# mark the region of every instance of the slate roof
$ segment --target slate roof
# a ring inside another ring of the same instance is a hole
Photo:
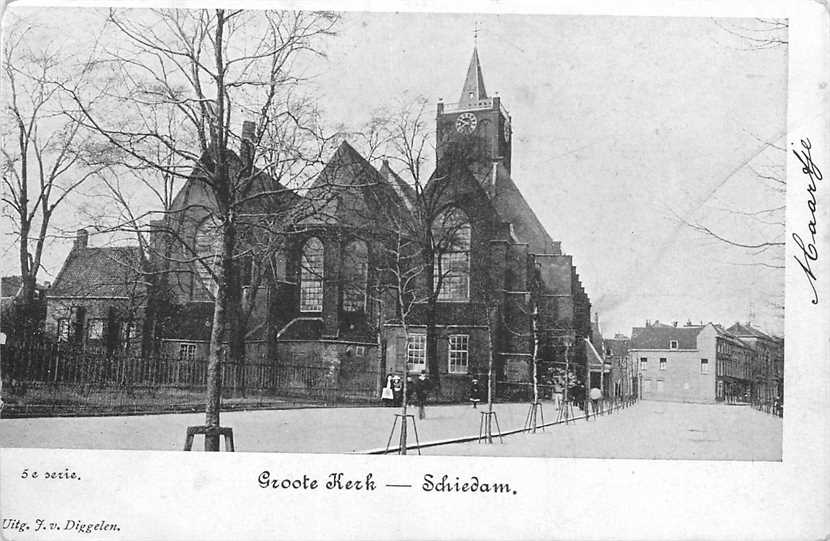
[[[459,100],[459,105],[466,106],[474,104],[480,100],[487,99],[488,97],[484,84],[483,76],[477,50],[475,46],[473,52]]]
[[[490,199],[501,220],[512,224],[514,233],[518,241],[529,245],[531,252],[540,253],[550,253],[553,240],[529,205],[503,164],[499,163],[496,168],[495,175],[495,186]],[[483,169],[474,173],[483,187],[492,184],[492,167],[486,173]],[[485,174],[489,178],[484,178]]]
[[[71,251],[48,293],[48,297],[132,297],[146,290],[140,271],[141,265],[140,252],[138,246],[123,246],[119,247],[99,247],[75,248]]]
[[[388,184],[392,186],[396,193],[401,199],[409,210],[413,210],[416,200],[416,193],[412,186],[406,182],[396,173],[391,168],[387,160],[384,160],[379,171],[380,174]]]
[[[1,282],[0,289],[0,296],[5,297],[13,297],[17,295],[22,285],[22,276],[4,276],[0,281]]]
[[[626,339],[605,339],[604,341],[606,348],[610,349],[610,354],[613,356],[623,356],[627,355],[629,348],[630,344],[630,340]]]
[[[362,227],[375,223],[389,213],[404,206],[395,187],[347,142],[343,141],[315,179],[306,196],[313,206],[315,211],[301,222],[305,225],[342,225]]]
[[[726,331],[738,337],[747,337],[767,339],[772,340],[773,337],[748,324],[744,325],[737,322],[730,327]]]
[[[632,336],[630,344],[631,349],[664,349],[668,350],[670,345],[670,340],[678,340],[678,349],[697,349],[697,337],[705,326],[689,326],[679,327],[659,325],[659,326],[636,327],[632,329]]]

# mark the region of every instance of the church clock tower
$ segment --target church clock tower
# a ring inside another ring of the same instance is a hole
[[[491,168],[494,162],[501,162],[508,171],[510,170],[511,151],[511,131],[510,116],[502,105],[499,96],[488,97],[485,87],[477,50],[474,48],[461,95],[457,103],[437,103],[436,158],[439,164],[444,163],[449,156],[462,154],[467,161],[475,162],[475,166]]]

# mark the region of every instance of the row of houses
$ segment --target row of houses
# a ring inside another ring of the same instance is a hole
[[[632,328],[631,336],[616,335],[613,339],[604,339],[606,369],[608,373],[606,392],[624,395],[632,393],[646,399],[691,402],[750,402],[768,404],[783,401],[784,339],[767,334],[749,323],[736,323],[727,328],[716,323],[678,325],[647,321],[645,326]]]
[[[511,118],[500,98],[486,92],[478,53],[474,50],[458,102],[436,104],[436,169],[422,190],[436,210],[433,235],[449,230],[449,241],[416,281],[422,291],[437,288],[437,303],[414,302],[404,333],[401,306],[394,297],[387,269],[394,221],[410,216],[418,202],[413,188],[384,161],[377,168],[343,140],[306,191],[288,189],[246,160],[253,123],[243,123],[239,152],[228,159],[245,180],[240,198],[252,200],[250,214],[260,217],[256,227],[239,231],[240,255],[236,271],[242,297],[236,317],[243,332],[245,358],[268,362],[331,366],[333,371],[428,372],[443,382],[442,391],[457,398],[466,393],[471,378],[486,375],[491,355],[498,380],[529,383],[534,337],[539,342],[539,360],[552,365],[584,366],[592,352],[591,304],[572,259],[542,225],[511,176]],[[195,168],[161,221],[154,223],[148,246],[91,246],[88,231],[79,230],[73,247],[47,294],[44,334],[56,341],[96,347],[110,352],[197,359],[206,358],[212,323],[215,285],[211,269],[217,259],[216,225],[211,210],[216,204],[207,181]],[[278,235],[261,226],[266,221]]]

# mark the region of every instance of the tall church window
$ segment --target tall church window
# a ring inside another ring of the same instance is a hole
[[[357,312],[365,310],[367,293],[368,249],[366,243],[361,240],[353,240],[344,246],[343,266],[342,270],[343,282],[343,310],[347,312]]]
[[[317,237],[312,237],[305,243],[302,253],[300,273],[300,312],[321,312],[323,307],[324,245]]]
[[[213,294],[216,292],[216,283],[211,272],[216,270],[218,262],[220,249],[220,236],[217,226],[210,220],[206,220],[196,229],[195,241],[194,245],[196,254],[198,260],[195,267],[199,285],[205,290]],[[198,291],[199,287],[194,288]]]
[[[436,249],[434,260],[434,287],[438,287],[438,301],[464,301],[469,300],[470,280],[470,249],[471,229],[469,221],[464,213],[458,209],[451,209],[438,217],[433,225],[433,237],[435,241]]]

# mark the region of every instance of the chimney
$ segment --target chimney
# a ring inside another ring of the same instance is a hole
[[[240,152],[242,160],[245,165],[250,165],[253,158],[253,141],[254,143],[256,124],[252,121],[247,120],[242,122],[241,145]]]
[[[77,250],[84,249],[88,247],[88,233],[86,229],[82,228],[77,230],[76,235],[75,242],[74,240],[73,250]]]
[[[646,327],[651,327],[651,322],[648,318],[645,322],[646,323]]]
[[[678,321],[673,321],[673,327],[675,327],[675,329],[678,325]]]

